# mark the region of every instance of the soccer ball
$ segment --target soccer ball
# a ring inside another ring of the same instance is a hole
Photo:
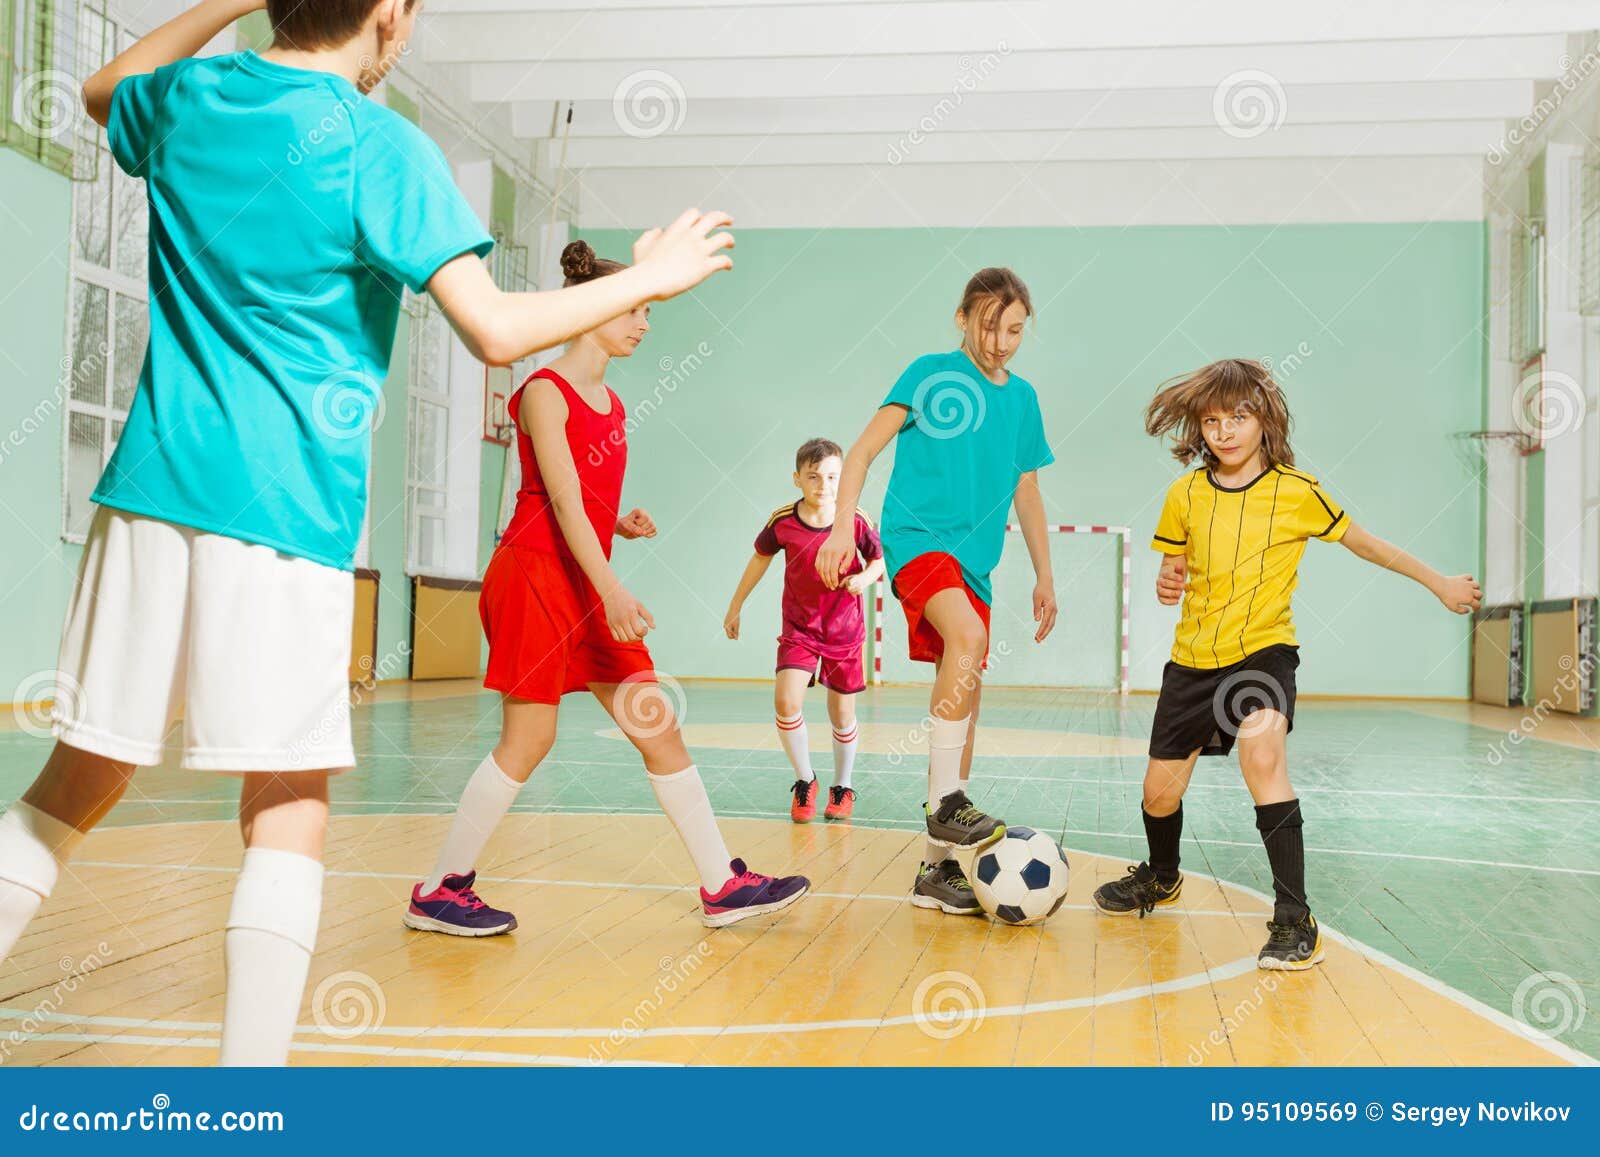
[[[1046,835],[1024,827],[1008,829],[1004,838],[978,856],[972,883],[976,898],[985,911],[999,921],[1014,925],[1028,925],[1041,922],[1055,913],[1064,901],[1068,887],[1069,868],[1065,852]]]

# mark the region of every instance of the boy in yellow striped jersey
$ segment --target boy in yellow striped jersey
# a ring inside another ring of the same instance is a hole
[[[1241,770],[1256,806],[1256,822],[1269,856],[1276,904],[1257,963],[1263,969],[1302,970],[1322,960],[1320,930],[1306,903],[1301,811],[1286,769],[1286,734],[1292,729],[1298,654],[1289,604],[1307,539],[1342,543],[1359,557],[1422,583],[1454,614],[1477,609],[1482,591],[1470,575],[1447,577],[1356,525],[1310,474],[1296,470],[1288,438],[1290,419],[1282,392],[1260,362],[1232,359],[1210,365],[1161,389],[1146,411],[1146,429],[1152,436],[1173,436],[1173,454],[1182,464],[1201,463],[1170,486],[1151,546],[1165,556],[1157,580],[1157,599],[1168,606],[1182,601],[1182,614],[1157,704],[1143,789],[1143,814],[1150,859],[1095,891],[1096,906],[1110,915],[1142,914],[1177,901],[1183,882],[1178,867],[1183,798],[1198,755],[1227,755],[1237,738]]]

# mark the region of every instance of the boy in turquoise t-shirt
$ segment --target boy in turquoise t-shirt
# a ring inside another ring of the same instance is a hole
[[[975,807],[966,796],[988,639],[992,595],[989,576],[1001,557],[1009,511],[1013,505],[1037,576],[1031,602],[1039,642],[1051,632],[1057,613],[1043,508],[1036,472],[1053,461],[1033,386],[1005,367],[1018,350],[1032,306],[1027,287],[1011,269],[986,267],[969,280],[954,318],[964,337],[959,350],[920,357],[903,372],[845,458],[831,537],[817,552],[817,570],[827,584],[839,585],[855,546],[848,535],[871,462],[894,440],[896,460],[885,495],[880,535],[892,587],[907,618],[910,659],[936,664],[928,727],[930,754],[926,815],[927,845],[911,897],[914,905],[967,916],[982,910],[951,848],[981,849],[1005,837],[1005,824]]]
[[[150,340],[146,360],[119,444],[94,494],[97,510],[63,633],[54,721],[58,742],[38,780],[0,822],[0,961],[10,952],[79,840],[116,804],[137,766],[159,763],[168,726],[182,714],[184,767],[242,775],[241,824],[247,846],[224,938],[228,983],[222,1035],[223,1064],[281,1064],[286,1060],[319,922],[328,774],[352,765],[347,677],[353,604],[352,561],[364,514],[371,423],[394,340],[403,287],[431,293],[474,355],[504,365],[651,301],[671,297],[730,265],[726,215],[689,213],[638,240],[632,269],[564,291],[503,294],[480,261],[492,244],[432,142],[407,120],[364,97],[403,51],[415,19],[414,0],[206,0],[138,42],[85,83],[84,99],[121,168],[146,182],[149,205]],[[275,33],[270,51],[190,59],[233,20],[265,6]]]

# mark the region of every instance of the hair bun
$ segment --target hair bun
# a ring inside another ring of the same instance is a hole
[[[569,243],[563,250],[561,256],[561,266],[564,276],[569,279],[584,278],[594,274],[596,255],[591,246],[585,240],[576,240]]]

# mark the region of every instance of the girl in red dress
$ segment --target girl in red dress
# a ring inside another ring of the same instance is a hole
[[[610,359],[632,355],[648,331],[648,303],[574,339],[559,357],[529,378],[507,403],[515,425],[522,477],[513,519],[484,576],[480,612],[490,651],[485,686],[503,693],[503,735],[469,780],[432,875],[416,886],[403,922],[415,929],[467,936],[490,936],[516,928],[514,915],[489,907],[474,893],[475,867],[488,839],[556,738],[559,700],[567,693],[589,690],[639,750],[656,796],[688,850],[700,875],[703,921],[717,927],[789,906],[810,888],[805,877],[774,878],[756,873],[728,854],[696,766],[686,750],[670,702],[660,690],[644,637],[655,624],[648,610],[625,588],[609,563],[614,538],[654,537],[657,528],[644,509],[618,514],[627,455],[625,406],[603,381]],[[566,287],[627,268],[596,256],[586,241],[574,241],[561,254]]]

